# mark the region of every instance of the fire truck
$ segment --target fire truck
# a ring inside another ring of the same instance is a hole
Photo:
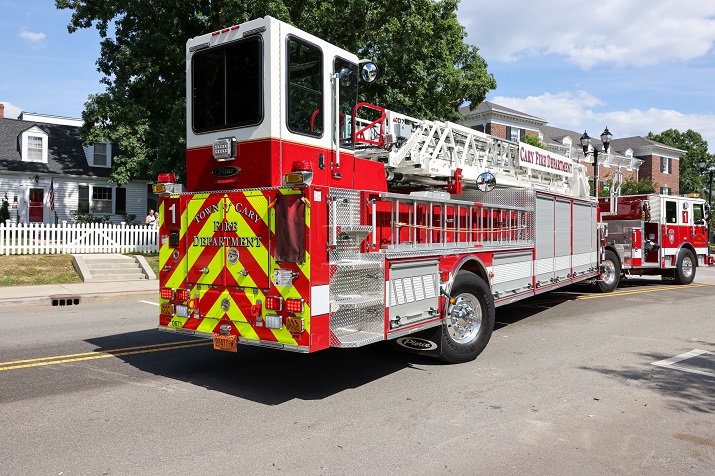
[[[671,280],[678,284],[690,284],[694,279],[697,266],[707,264],[707,252],[708,230],[706,220],[708,209],[706,201],[696,197],[647,194],[620,197],[616,192],[612,197],[599,199],[600,219],[603,224],[605,233],[605,255],[602,264],[603,278],[601,286],[615,288],[618,284],[618,278],[621,274],[632,275],[661,275],[664,280]]]
[[[598,226],[598,201],[590,196],[585,167],[570,159],[524,144],[497,138],[455,123],[417,119],[358,100],[358,87],[368,87],[379,71],[375,65],[288,24],[266,17],[190,39],[186,45],[187,145],[186,186],[173,183],[173,175],[160,176],[160,329],[212,339],[215,349],[236,351],[238,343],[306,353],[334,347],[351,348],[389,340],[406,349],[452,362],[472,361],[490,340],[497,307],[579,282],[597,281],[605,292],[620,278],[619,257],[634,260],[639,248],[605,240],[605,230]],[[671,247],[658,251],[669,264],[695,263],[692,254],[674,260]],[[655,231],[657,237],[670,236],[670,224]],[[616,237],[615,221],[610,221],[609,237]],[[644,227],[644,241],[652,233]]]

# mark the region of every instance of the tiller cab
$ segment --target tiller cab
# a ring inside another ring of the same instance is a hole
[[[521,143],[506,141],[454,123],[421,120],[358,101],[358,90],[376,79],[377,66],[285,23],[267,17],[190,39],[186,45],[187,165],[185,189],[168,176],[160,177],[160,329],[210,338],[217,349],[235,351],[238,343],[308,353],[332,347],[350,348],[390,339],[405,348],[456,363],[474,359],[488,344],[494,324],[496,307],[578,282],[597,281],[607,291],[621,271],[610,266],[611,281],[604,281],[600,262],[605,251],[605,234],[597,224],[597,200],[590,196],[584,167],[570,159]]]

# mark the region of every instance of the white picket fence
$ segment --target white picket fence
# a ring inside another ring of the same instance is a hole
[[[140,225],[110,224],[70,224],[63,222],[59,224],[0,224],[0,255],[21,254],[59,254],[82,253],[132,253],[147,254],[158,253],[158,229]]]

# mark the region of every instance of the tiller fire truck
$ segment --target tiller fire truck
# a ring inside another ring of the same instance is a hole
[[[186,48],[187,134],[187,174],[185,188],[168,175],[161,177],[160,218],[160,329],[210,338],[217,349],[235,351],[239,343],[307,353],[332,347],[351,348],[389,339],[415,352],[436,356],[447,362],[471,361],[488,345],[497,307],[578,282],[595,281],[606,292],[617,287],[623,256],[631,266],[654,264],[676,266],[675,280],[688,281],[703,250],[675,246],[647,252],[645,246],[676,227],[666,223],[651,231],[648,220],[624,214],[623,240],[610,243],[597,221],[598,203],[590,194],[584,165],[526,144],[493,137],[455,123],[421,120],[358,101],[358,84],[375,80],[378,67],[286,23],[267,17],[190,39]],[[651,213],[670,204],[649,198]],[[677,214],[689,223],[698,216],[692,208],[689,215]],[[640,236],[631,222],[647,223]],[[690,232],[684,227],[675,233],[678,239]]]

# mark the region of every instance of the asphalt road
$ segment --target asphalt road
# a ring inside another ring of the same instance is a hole
[[[450,366],[394,351],[388,343],[351,350],[333,349],[309,355],[243,347],[235,354],[214,351],[201,340],[155,331],[157,308],[152,302],[95,303],[68,308],[26,307],[0,310],[0,473],[11,475],[181,475],[202,474],[298,475],[437,474],[466,475],[636,475],[715,474],[715,288],[712,284],[664,285],[658,280],[630,280],[614,294],[603,295],[579,286],[499,309],[497,329],[486,351],[474,362]]]

